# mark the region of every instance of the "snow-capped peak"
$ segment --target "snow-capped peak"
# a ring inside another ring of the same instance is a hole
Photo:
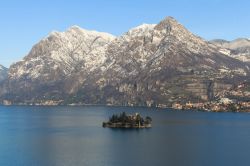
[[[155,26],[155,29],[160,30],[173,27],[177,27],[184,28],[181,24],[176,21],[173,17],[166,17],[165,19],[160,22],[160,23]]]
[[[91,36],[98,36],[102,37],[102,38],[107,40],[111,40],[115,39],[115,36],[111,34],[104,32],[100,32],[93,30],[87,30],[80,27],[76,25],[75,25],[71,27],[65,32],[68,33],[66,32],[72,33],[76,32],[77,33],[82,33],[87,34]]]
[[[53,31],[46,37],[32,48],[31,52],[26,56],[22,62],[13,66],[11,71],[11,77],[18,78],[26,74],[29,74],[29,77],[33,78],[46,77],[46,75],[50,75],[50,71],[56,71],[62,75],[67,75],[73,72],[75,72],[84,68],[88,71],[94,70],[97,67],[106,59],[104,54],[106,47],[106,45],[116,38],[114,36],[107,33],[100,32],[87,30],[83,29],[78,26],[73,26],[64,32]],[[50,69],[45,66],[48,65]]]
[[[153,30],[156,25],[157,24],[144,24],[146,23],[143,24],[133,28],[128,31],[127,35],[132,36],[140,36],[144,35],[149,32]]]
[[[58,37],[63,38],[69,35],[70,34],[74,34],[78,35],[76,34],[87,36],[97,37],[97,36],[109,41],[111,41],[115,39],[117,37],[113,35],[105,32],[99,32],[97,31],[84,29],[76,25],[69,27],[65,32],[60,32],[55,30],[49,33],[50,34],[43,39],[44,40],[45,40],[50,37]]]
[[[147,29],[151,30],[157,25],[155,24],[149,24],[143,23],[143,24],[131,29],[130,31],[139,30],[147,30]]]
[[[58,31],[53,30],[55,31],[51,31],[48,35],[48,37],[47,35],[44,39],[48,38],[50,36],[58,36],[62,33]]]

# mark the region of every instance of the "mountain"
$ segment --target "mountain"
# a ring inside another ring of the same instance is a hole
[[[4,85],[8,88],[8,98],[17,102],[20,102],[27,99],[32,100],[40,100],[44,98],[50,97],[54,98],[63,97],[68,89],[65,89],[64,84],[65,80],[69,77],[80,71],[90,72],[101,65],[104,61],[105,46],[114,39],[114,36],[106,33],[85,30],[74,25],[65,32],[53,32],[36,44],[29,53],[23,60],[12,65],[9,70],[9,78],[8,85]]]
[[[104,46],[112,40],[114,39],[114,36],[106,33],[102,33],[94,31],[88,31],[76,26],[74,26],[65,32],[53,32],[47,37],[34,46],[28,55],[21,61],[15,64],[10,67],[10,79],[17,79],[21,78],[25,76],[31,79],[38,79],[48,81],[55,80],[62,75],[64,77],[80,70],[83,68],[90,71],[95,69],[99,65],[103,63]],[[48,79],[48,75],[54,76]]]
[[[9,70],[9,77],[8,82],[4,85],[5,93],[0,94],[2,99],[8,100],[13,103],[50,104],[93,104],[141,106],[169,106],[173,103],[180,102],[195,101],[193,102],[211,100],[219,94],[228,89],[235,84],[249,78],[249,68],[248,64],[226,55],[220,51],[221,48],[194,35],[172,17],[168,17],[157,24],[144,24],[130,30],[126,33],[116,38],[108,34],[84,30],[75,26],[64,32],[54,32],[34,46],[29,54],[21,61],[11,66]]]
[[[250,62],[250,40],[245,38],[240,38],[232,41],[228,41],[219,39],[210,41],[213,44],[222,48],[222,53],[223,51],[227,54],[231,56],[244,62]]]
[[[1,65],[0,66],[0,83],[6,79],[8,75],[8,69]]]
[[[218,48],[205,41],[199,37],[194,35],[172,17],[168,17],[156,25],[149,25],[145,24],[129,31],[123,35],[117,38],[109,44],[106,54],[107,58],[106,62],[102,66],[103,71],[95,76],[95,79],[88,80],[82,85],[82,89],[74,97],[78,102],[97,103],[116,105],[167,105],[174,102],[194,100],[199,101],[212,99],[219,92],[228,88],[233,84],[231,77],[235,77],[235,80],[240,80],[249,73],[249,68],[243,63],[219,52]]]

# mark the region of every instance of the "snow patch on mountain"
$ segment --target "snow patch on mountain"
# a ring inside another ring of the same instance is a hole
[[[53,71],[65,76],[83,69],[87,71],[92,71],[105,61],[106,57],[105,56],[106,45],[116,38],[113,35],[101,32],[85,30],[77,26],[73,26],[66,31],[62,32],[53,31],[46,37],[33,47],[30,53],[21,61],[15,64],[11,67],[10,74],[10,78],[16,79],[23,76],[28,77],[33,79],[37,78],[41,76],[46,77]]]
[[[25,94],[25,97],[31,101],[54,100],[65,101],[65,103],[77,102],[94,104],[95,103],[128,104],[131,102],[137,104],[145,104],[148,100],[165,103],[171,101],[174,93],[177,98],[184,95],[185,98],[189,99],[191,93],[186,90],[189,84],[197,84],[192,92],[197,93],[198,97],[207,96],[207,87],[208,83],[219,78],[224,85],[223,79],[227,80],[237,75],[244,76],[250,72],[247,64],[234,59],[226,55],[228,50],[214,45],[193,34],[189,31],[172,17],[168,17],[157,24],[144,24],[137,27],[133,28],[119,37],[115,37],[107,33],[85,30],[77,26],[73,26],[64,32],[60,32],[54,31],[34,46],[28,55],[21,61],[11,66],[9,73],[9,79],[6,86],[10,90],[9,94],[20,101],[24,100],[21,94]],[[195,89],[200,86],[199,90]]]
[[[236,59],[240,60],[244,62],[250,62],[250,40],[246,38],[240,38],[232,41],[228,41],[217,39],[218,40],[209,41],[220,48],[219,49],[219,50],[226,55],[230,56]]]
[[[148,33],[153,30],[156,25],[157,24],[145,24],[145,23],[141,25],[131,29],[131,30],[128,31],[126,35],[130,36],[134,37],[132,36],[137,36],[137,37],[145,35],[147,33]]]

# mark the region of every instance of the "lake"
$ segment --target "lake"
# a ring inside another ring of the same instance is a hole
[[[112,107],[93,106],[75,107],[60,106],[54,107],[18,106],[9,106],[11,107],[0,106],[0,165],[3,166],[141,166],[237,166],[250,165],[250,114],[246,113],[219,113],[197,112],[185,112],[163,109]],[[151,116],[153,120],[153,127],[149,129],[116,129],[102,128],[102,122],[107,120],[114,113],[120,113],[124,111],[131,113],[139,112],[143,116]]]

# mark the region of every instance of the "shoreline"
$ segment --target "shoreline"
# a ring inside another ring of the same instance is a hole
[[[151,109],[155,109],[155,111],[160,111],[167,110],[183,112],[205,112],[222,113],[250,113],[250,109],[240,110],[234,111],[236,112],[230,111],[217,111],[201,109],[194,108],[186,109],[177,109],[170,107],[163,107],[165,108],[160,107],[156,107],[138,106],[130,106],[114,105],[96,104],[64,104],[52,105],[48,105],[30,104],[14,104],[8,105],[0,104],[0,106],[9,107],[13,107],[18,106],[23,107],[21,106],[30,107],[61,107],[59,106],[66,107],[83,107],[88,106],[93,107],[91,106],[104,107],[113,107],[120,108],[118,107],[125,108],[140,108]]]

